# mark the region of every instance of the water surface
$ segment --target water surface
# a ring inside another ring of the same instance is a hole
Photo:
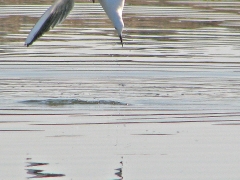
[[[239,126],[240,108],[239,33],[240,16],[238,12],[240,5],[238,1],[229,2],[215,1],[127,1],[124,11],[124,47],[122,47],[112,26],[98,3],[93,4],[89,2],[77,1],[73,10],[65,22],[46,34],[28,48],[23,45],[29,32],[38,19],[51,3],[44,1],[37,2],[29,1],[4,1],[0,7],[0,99],[1,169],[1,176],[5,179],[25,179],[30,178],[53,179],[191,179],[239,179]]]

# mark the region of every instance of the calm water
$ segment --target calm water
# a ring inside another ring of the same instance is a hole
[[[54,179],[200,179],[239,179],[240,154],[239,125],[240,107],[240,65],[239,61],[240,49],[240,1],[207,1],[127,1],[124,11],[124,46],[123,49],[114,30],[98,3],[93,4],[88,1],[77,1],[73,10],[63,24],[50,31],[28,48],[23,45],[28,33],[41,15],[51,3],[47,1],[34,2],[25,0],[17,2],[3,1],[0,5],[0,116],[1,165],[0,174],[5,179],[25,179],[29,178]]]

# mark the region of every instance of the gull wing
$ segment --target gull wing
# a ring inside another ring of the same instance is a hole
[[[40,37],[46,32],[53,28],[58,24],[65,20],[65,19],[72,9],[74,5],[74,0],[56,0],[54,4],[50,7],[47,10],[42,16],[33,28],[27,38],[25,42],[25,45],[28,46],[30,45]]]

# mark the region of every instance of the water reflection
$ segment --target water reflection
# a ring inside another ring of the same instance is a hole
[[[32,176],[27,179],[36,178],[40,178],[61,177],[65,176],[64,174],[50,173],[45,173],[44,170],[36,169],[34,168],[33,170],[33,167],[40,166],[45,166],[49,164],[49,163],[32,162],[31,162],[28,162],[28,165],[25,167],[27,167],[26,171],[27,169],[27,174],[32,175]]]
[[[122,156],[122,161],[120,161],[120,163],[121,167],[116,169],[114,170],[116,170],[115,175],[119,178],[115,180],[123,180],[123,158]]]

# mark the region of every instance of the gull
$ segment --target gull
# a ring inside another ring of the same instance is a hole
[[[52,6],[48,8],[44,14],[41,17],[32,29],[27,38],[25,42],[25,46],[27,46],[32,45],[34,41],[35,41],[45,33],[56,26],[64,21],[74,6],[74,0],[56,0]],[[122,17],[122,13],[125,1],[126,0],[99,0],[99,2],[114,26],[117,32],[121,42],[121,43],[123,47],[122,32],[124,27],[124,23]],[[94,4],[96,0],[92,0]]]

